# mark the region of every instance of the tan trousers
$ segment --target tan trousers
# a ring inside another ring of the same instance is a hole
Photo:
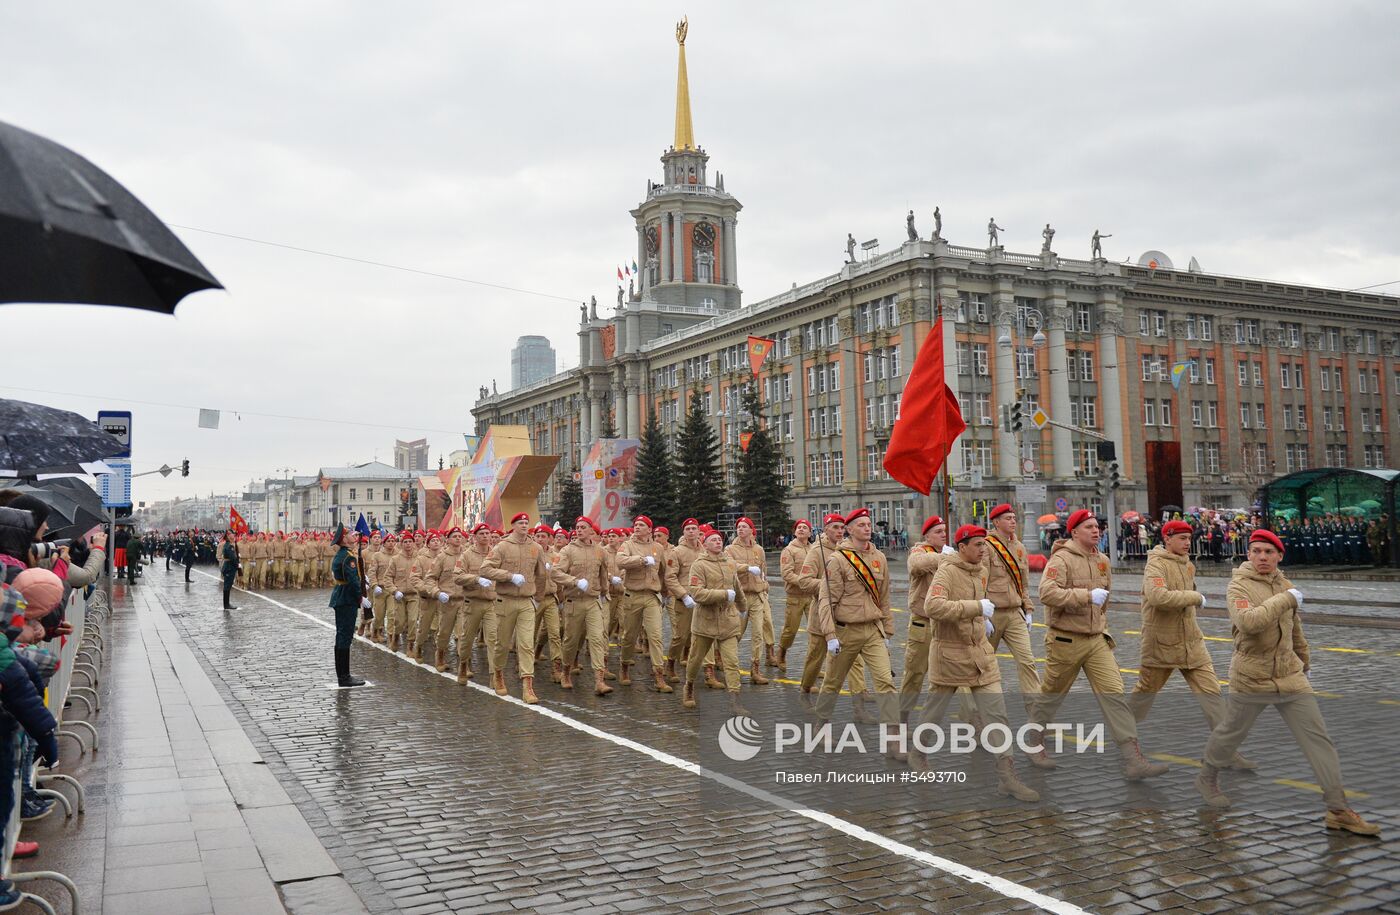
[[[901,716],[908,716],[917,704],[920,693],[926,681],[929,667],[930,621],[915,614],[911,619],[906,641],[902,677],[899,693],[899,707]]]
[[[416,635],[421,614],[421,607],[422,599],[418,594],[405,592],[404,603],[407,614],[407,621],[404,633],[411,646],[412,642]]]
[[[573,664],[582,643],[586,640],[593,669],[598,672],[605,669],[607,657],[603,607],[597,598],[580,597],[565,600],[562,613],[562,620],[564,631],[564,644],[563,648],[565,663]]]
[[[819,674],[825,669],[830,677],[829,654],[824,643],[816,636],[808,633],[808,648],[800,681],[801,689],[805,692],[813,690]],[[858,655],[851,665],[847,678],[848,689],[853,694],[862,694],[866,693],[865,663]]]
[[[741,674],[738,664],[738,649],[739,641],[737,637],[718,639],[710,636],[692,635],[693,644],[686,668],[686,683],[694,683],[699,676],[708,654],[717,651],[722,663],[727,691],[737,693],[741,686]]]
[[[1341,809],[1347,806],[1341,775],[1339,758],[1325,726],[1315,694],[1310,692],[1285,694],[1231,693],[1225,720],[1213,730],[1203,753],[1203,761],[1218,769],[1227,768],[1261,712],[1270,705],[1278,710],[1310,764],[1323,791],[1323,799],[1328,809]]]
[[[1208,663],[1205,667],[1188,668],[1142,667],[1129,701],[1136,721],[1141,722],[1145,720],[1157,694],[1165,684],[1174,670],[1179,670],[1198,700],[1209,727],[1213,730],[1221,724],[1225,717],[1225,705],[1216,673],[1212,665]]]
[[[662,611],[659,595],[651,591],[629,591],[623,595],[621,607],[623,630],[621,640],[621,659],[623,664],[630,664],[633,659],[638,634],[645,634],[650,659],[654,669],[661,670],[664,659],[662,644]]]
[[[290,563],[290,573],[289,577],[291,586],[298,589],[302,589],[305,578],[305,560],[292,560]]]
[[[494,598],[480,599],[474,598],[467,601],[463,610],[456,619],[456,633],[458,648],[459,661],[466,660],[470,669],[474,644],[478,635],[482,635],[487,646],[486,654],[489,674],[494,674],[496,667],[494,655],[494,647],[496,643],[496,622],[495,610],[496,604]]]
[[[402,634],[410,643],[412,639],[412,631],[409,627],[409,612],[406,594],[404,600],[398,600],[386,592],[388,608],[387,613],[387,636],[392,641]]]
[[[492,650],[494,666],[492,673],[506,669],[508,653],[513,644],[515,650],[519,676],[533,676],[534,667],[535,601],[529,597],[508,596],[496,599],[494,608],[495,632],[487,631],[487,647]]]
[[[981,686],[961,687],[934,684],[930,686],[930,697],[923,710],[919,723],[940,725],[954,696],[964,690],[970,691],[971,699],[981,717],[982,725],[1001,724],[1010,730],[1001,682]],[[1000,755],[1007,758],[1013,754],[1009,745]]]
[[[559,606],[556,598],[551,594],[540,600],[536,613],[534,643],[537,647],[543,639],[547,644],[547,660],[552,662],[562,659],[562,642]]]
[[[791,647],[802,625],[803,620],[812,605],[812,600],[811,596],[794,595],[788,594],[785,599],[784,624],[779,643],[784,652]]]
[[[775,644],[775,635],[768,592],[745,592],[748,609],[748,627],[751,637],[751,650],[755,667],[759,664],[762,657],[760,645],[767,647]]]
[[[371,602],[373,614],[373,633],[384,633],[386,624],[388,605],[391,599],[390,592],[384,591],[375,595],[371,587]]]
[[[245,563],[244,578],[244,587],[250,590],[258,590],[261,586],[261,565],[260,561],[254,560],[249,560]]]
[[[445,604],[435,597],[422,602],[416,644],[421,651],[426,653],[426,648],[433,624],[437,624],[436,648],[438,652],[445,654],[448,649],[457,617],[463,606],[462,598],[450,598]]]
[[[1040,679],[1037,672],[1029,628],[1020,609],[999,609],[994,612],[992,634],[989,640],[995,652],[1001,643],[1005,643],[1013,657],[1017,671],[1020,690],[1028,715],[1033,697],[1041,691]]]
[[[673,600],[671,608],[672,635],[667,655],[670,660],[683,664],[689,657],[691,646],[691,627],[693,616],[693,609],[687,608],[681,600]]]
[[[861,658],[873,677],[881,724],[898,724],[898,697],[891,673],[888,651],[884,643],[884,635],[879,625],[872,622],[860,623],[836,624],[836,637],[840,643],[839,653],[832,660],[821,688],[816,714],[818,718],[829,719],[839,693],[842,680],[849,674],[856,659]]]
[[[1093,690],[1113,739],[1120,744],[1137,738],[1136,722],[1125,698],[1123,680],[1113,652],[1114,641],[1107,633],[1088,635],[1049,629],[1046,636],[1046,666],[1040,694],[1032,705],[1031,720],[1042,725],[1053,720],[1068,691],[1082,670]]]

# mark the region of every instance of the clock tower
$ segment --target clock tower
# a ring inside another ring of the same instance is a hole
[[[691,114],[685,48],[689,21],[683,20],[677,25],[676,36],[679,47],[674,142],[661,158],[663,170],[661,183],[648,182],[647,198],[630,213],[636,222],[638,238],[637,261],[641,268],[641,299],[664,306],[680,306],[728,311],[740,306],[740,290],[737,283],[735,230],[740,203],[725,191],[722,174],[711,184],[707,170],[708,154],[695,143]]]

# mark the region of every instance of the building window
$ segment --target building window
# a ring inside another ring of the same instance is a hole
[[[1237,365],[1238,383],[1241,387],[1246,386],[1249,382],[1249,373],[1248,362],[1245,360],[1240,360]]]
[[[1218,417],[1218,402],[1210,400],[1207,404],[1207,414],[1208,426],[1211,428],[1218,428],[1219,424]]]
[[[1098,473],[1097,442],[1081,442],[1077,444],[1079,471],[1082,476],[1093,476]]]
[[[1331,390],[1330,383],[1330,371],[1325,365],[1320,372],[1321,390],[1323,391],[1327,391]]]
[[[1215,371],[1215,362],[1214,358],[1205,358],[1205,383],[1211,385],[1216,384]]]
[[[1206,442],[1206,452],[1207,470],[1209,473],[1216,474],[1220,472],[1220,445],[1216,442]]]
[[[1165,426],[1172,426],[1172,400],[1162,400],[1159,413],[1160,425]]]
[[[1087,333],[1092,332],[1092,322],[1093,304],[1080,302],[1075,304],[1076,314],[1076,324],[1078,332]]]
[[[1189,382],[1195,384],[1200,382],[1200,363],[1198,358],[1193,358],[1188,361]]]
[[[1036,376],[1036,361],[1034,348],[1029,346],[1022,346],[1017,348],[1016,356],[1017,362],[1017,378],[1022,379],[1032,378]]]
[[[1198,428],[1203,426],[1203,401],[1193,401],[1191,408],[1192,426]]]
[[[1282,390],[1291,388],[1291,375],[1290,366],[1287,362],[1280,365],[1280,377]]]
[[[1266,420],[1265,405],[1261,403],[1255,403],[1255,424],[1258,429],[1266,429]]]
[[[357,501],[357,489],[353,487],[349,489],[349,498],[351,502]]]
[[[970,375],[972,371],[972,366],[969,343],[964,342],[956,342],[955,351],[957,363],[957,374],[962,375]],[[1400,392],[1400,373],[1397,373],[1397,392]]]
[[[972,349],[973,353],[973,362],[976,376],[987,377],[989,373],[988,368],[988,353],[986,344],[977,343],[973,345]]]
[[[1144,409],[1144,426],[1156,426],[1156,402],[1151,400],[1145,400],[1143,405]]]
[[[1249,404],[1245,403],[1240,403],[1240,412],[1241,426],[1246,429],[1250,427],[1250,417],[1251,413]]]

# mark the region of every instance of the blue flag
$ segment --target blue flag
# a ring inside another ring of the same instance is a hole
[[[360,513],[357,521],[355,527],[358,534],[363,537],[369,537],[371,534],[371,530],[362,512]]]

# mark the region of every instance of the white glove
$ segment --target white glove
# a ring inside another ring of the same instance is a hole
[[[581,578],[576,581],[576,585],[579,591],[586,592],[588,589],[589,584],[587,579]]]
[[[545,562],[544,564],[546,571],[550,571],[552,568],[552,564],[548,562]]]
[[[379,596],[384,592],[381,586],[375,585],[373,592],[375,596]]]
[[[492,587],[494,583],[491,579],[480,577],[477,580],[479,587],[483,589],[488,589]]]
[[[887,651],[891,649],[891,639],[886,637],[883,641]]]
[[[1109,595],[1107,590],[1100,588],[1096,588],[1091,591],[1091,601],[1096,606],[1102,606],[1106,601]]]
[[[991,619],[995,610],[995,605],[988,599],[983,598],[980,602],[982,615],[987,619]]]
[[[655,559],[652,555],[648,555],[644,557],[644,563],[649,567],[655,565]]]
[[[682,600],[684,606],[689,609],[695,607],[695,602],[693,598],[689,595],[685,595]]]
[[[1023,614],[1028,628],[1032,626],[1032,613],[1028,611]]]
[[[1196,596],[1198,599],[1198,607],[1204,608],[1207,603],[1207,599],[1205,595],[1199,592],[1196,592]]]
[[[732,603],[735,598],[735,591],[732,589],[726,589],[727,598],[728,602]]]
[[[956,549],[946,544],[942,548],[940,552],[943,554],[956,554]]]
[[[446,603],[449,601],[449,597],[447,593],[443,591],[439,591],[437,597],[440,603]]]
[[[988,638],[992,636],[994,629],[993,625],[990,619],[984,619],[985,633]]]
[[[839,653],[840,647],[840,641],[836,638],[830,638],[827,643],[828,652],[834,655]]]
[[[1291,588],[1287,590],[1295,599],[1298,609],[1302,608],[1304,601],[1304,596],[1297,588]]]
[[[613,585],[622,585],[622,579],[617,576],[613,576],[609,579]]]
[[[523,574],[517,573],[513,573],[510,579],[511,583],[516,586],[522,586],[525,582],[525,578]]]
[[[367,598],[362,598],[361,603],[362,609],[371,609],[371,601]]]
[[[393,596],[396,601],[401,601],[403,598],[403,591],[395,591]]]
[[[762,575],[762,571],[756,566],[751,565],[747,569],[748,573],[752,576],[758,577]]]

